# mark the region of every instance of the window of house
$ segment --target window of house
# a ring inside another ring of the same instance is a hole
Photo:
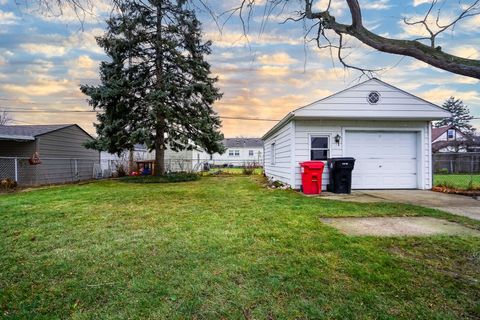
[[[254,156],[254,150],[249,150],[249,156]]]
[[[455,135],[455,130],[453,129],[449,129],[447,132],[447,138],[450,139],[454,139]]]
[[[312,136],[310,139],[310,150],[311,160],[327,160],[329,157],[329,137],[327,136]]]
[[[240,150],[238,150],[230,149],[229,152],[229,156],[240,156]]]
[[[275,148],[275,143],[272,143],[271,146],[271,165],[275,165],[276,158],[275,151],[276,153]]]

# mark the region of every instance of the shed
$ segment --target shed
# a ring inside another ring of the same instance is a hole
[[[99,164],[100,156],[98,151],[85,148],[84,144],[88,141],[93,139],[86,131],[76,124],[61,124],[59,125],[24,125],[0,126],[0,178],[9,177],[18,181],[19,185],[33,185],[70,182],[94,178],[96,168]],[[39,155],[40,164],[31,164],[30,160],[35,153]]]
[[[311,160],[325,161],[333,157],[354,157],[356,161],[352,176],[352,189],[428,189],[432,187],[431,121],[451,117],[450,113],[438,106],[375,78],[366,81],[300,108],[289,113],[263,136],[265,155],[265,173],[268,178],[281,181],[296,189],[301,188],[300,162]],[[324,172],[323,180],[328,181],[328,168]],[[323,183],[324,190],[327,183]]]

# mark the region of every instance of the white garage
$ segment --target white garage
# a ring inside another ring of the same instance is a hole
[[[432,185],[431,154],[431,121],[451,116],[449,112],[433,104],[374,78],[291,112],[264,135],[265,173],[270,179],[282,181],[296,189],[301,188],[300,162],[314,160],[324,161],[334,157],[354,157],[356,161],[352,176],[352,189],[429,189]],[[329,173],[325,169],[323,177],[325,189]]]

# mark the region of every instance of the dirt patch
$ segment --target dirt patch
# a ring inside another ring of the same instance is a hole
[[[480,232],[476,230],[465,227],[457,223],[451,222],[446,220],[428,217],[366,217],[362,218],[320,218],[321,222],[332,226],[347,235],[362,236],[381,236],[385,237],[400,236],[420,236],[443,235],[467,235],[480,236]]]

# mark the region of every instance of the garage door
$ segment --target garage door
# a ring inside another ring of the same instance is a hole
[[[351,131],[347,131],[345,141],[346,145],[345,156],[354,157],[356,160],[354,169],[352,173],[352,188],[357,189],[400,189],[417,188],[417,134],[413,132]]]

